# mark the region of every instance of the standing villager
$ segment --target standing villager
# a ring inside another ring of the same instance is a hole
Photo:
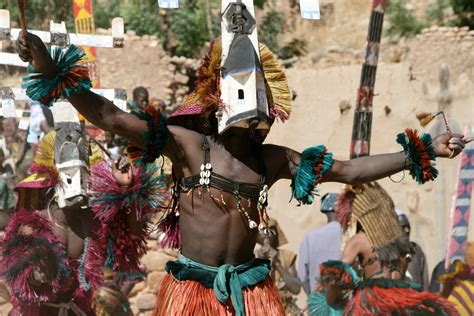
[[[138,112],[142,111],[148,106],[149,102],[149,93],[147,89],[141,86],[134,88],[132,94],[133,98],[128,104],[130,108],[131,111]]]
[[[256,253],[257,258],[266,259],[270,260],[272,264],[272,269],[270,274],[278,289],[281,300],[285,310],[285,315],[290,316],[299,316],[304,314],[296,303],[296,299],[295,295],[298,295],[301,289],[301,283],[297,277],[296,264],[297,255],[292,251],[278,248],[288,243],[286,236],[275,219],[270,218],[268,225],[268,233],[262,231],[258,233],[257,242],[261,246]]]
[[[254,69],[263,84],[258,86],[258,95],[248,96],[260,102],[260,108],[269,113],[268,117],[256,109],[245,113],[245,124],[236,126],[240,114],[238,98],[245,97],[243,92],[234,91],[232,104],[226,104],[221,100],[222,64],[222,48],[220,40],[214,41],[199,70],[196,88],[181,106],[166,120],[156,108],[149,107],[135,116],[121,111],[110,102],[89,90],[87,71],[75,63],[82,57],[73,45],[65,51],[53,53],[53,59],[39,38],[31,33],[19,37],[19,49],[21,58],[32,63],[35,68],[25,84],[29,96],[48,105],[55,97],[65,96],[92,124],[128,139],[135,147],[128,150],[139,164],[151,163],[162,154],[172,160],[175,179],[174,208],[161,220],[160,227],[167,236],[163,243],[181,249],[179,260],[167,264],[168,275],[164,277],[157,299],[154,315],[188,315],[196,313],[218,315],[283,315],[283,308],[276,288],[269,275],[272,266],[268,260],[256,259],[253,254],[258,231],[268,229],[268,217],[266,213],[268,189],[280,179],[292,179],[293,198],[305,204],[312,203],[317,185],[330,181],[356,184],[374,180],[408,169],[420,183],[434,179],[438,173],[431,162],[437,157],[453,157],[460,153],[468,140],[461,135],[443,134],[433,141],[429,135],[420,135],[410,130],[400,134],[398,140],[404,148],[402,152],[360,158],[348,161],[335,160],[325,146],[313,146],[300,153],[285,147],[262,143],[274,120],[286,120],[290,114],[291,98],[286,78],[274,55],[263,44],[257,47],[258,52],[248,50],[248,45],[242,48],[240,56],[235,49],[234,61],[242,57],[251,58],[256,65]],[[238,114],[232,117],[225,116],[230,107]],[[120,184],[129,186],[129,180]]]
[[[306,233],[301,243],[298,259],[298,276],[302,283],[303,288],[308,295],[316,290],[319,277],[319,268],[320,264],[328,260],[335,260],[340,258],[342,252],[341,247],[342,237],[341,239],[342,231],[341,226],[337,220],[336,213],[336,207],[337,193],[328,193],[321,197],[321,212],[327,216],[327,224],[322,227],[312,230]]]
[[[419,284],[404,280],[405,273],[410,259],[413,253],[413,247],[399,225],[393,202],[388,194],[377,182],[346,187],[338,202],[338,216],[343,227],[347,227],[352,217],[357,221],[358,231],[346,244],[340,261],[332,260],[325,262],[321,265],[321,288],[319,293],[312,294],[309,301],[309,307],[310,315],[352,315],[356,316],[369,315],[456,315],[454,308],[451,304],[437,295],[429,292],[422,292]]]
[[[425,254],[423,250],[420,245],[415,242],[411,241],[410,242],[413,248],[413,254],[407,268],[407,275],[408,279],[420,285],[423,291],[429,291],[429,279],[427,262]],[[403,231],[407,236],[407,238],[410,238],[411,227],[410,223],[406,214],[398,210],[397,209],[397,214],[400,225]]]

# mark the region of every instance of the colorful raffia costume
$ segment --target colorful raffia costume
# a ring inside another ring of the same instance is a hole
[[[15,212],[11,219],[1,243],[0,272],[11,292],[13,297],[13,309],[8,315],[37,316],[53,315],[63,311],[69,311],[78,315],[94,315],[91,305],[92,292],[85,289],[80,284],[78,269],[81,264],[80,260],[72,260],[68,257],[65,247],[54,234],[52,229],[53,223],[39,211],[20,210]],[[88,285],[94,287],[100,267],[95,260],[87,260],[88,268],[85,277],[88,277]],[[52,270],[53,278],[47,282],[42,281],[41,271]]]
[[[97,147],[92,147],[89,157],[92,204],[92,211],[96,218],[89,219],[97,223],[88,227],[96,227],[95,231],[85,232],[84,249],[79,258],[72,258],[68,254],[65,246],[53,232],[53,227],[67,228],[55,222],[49,210],[49,204],[54,195],[55,187],[60,181],[54,162],[54,147],[56,132],[49,132],[39,144],[36,155],[30,169],[32,173],[30,177],[17,184],[16,190],[19,195],[18,210],[14,213],[1,241],[0,273],[13,294],[12,302],[14,307],[10,315],[23,315],[27,316],[52,315],[64,313],[74,315],[108,315],[101,312],[100,300],[94,297],[107,283],[103,284],[102,268],[106,266],[115,271],[114,284],[119,286],[129,282],[137,282],[143,278],[139,263],[139,257],[144,251],[144,241],[149,230],[147,218],[151,211],[158,208],[165,194],[157,195],[165,187],[160,177],[155,176],[154,171],[147,172],[133,167],[133,181],[130,187],[123,188],[118,185]],[[131,213],[135,215],[142,228],[142,234],[138,237],[129,233],[125,224],[126,215]],[[115,313],[109,315],[125,315],[126,300],[121,299],[121,313]],[[43,273],[52,275],[45,282]],[[122,195],[129,195],[131,199],[122,199]]]
[[[53,232],[54,222],[40,210],[48,210],[49,202],[54,194],[54,188],[59,182],[59,175],[54,162],[54,147],[56,132],[47,133],[38,145],[37,151],[30,169],[32,175],[17,184],[15,189],[19,197],[17,208],[10,221],[2,240],[0,261],[0,272],[13,294],[13,310],[10,315],[50,315],[58,311],[70,310],[78,315],[93,315],[91,304],[93,292],[90,290],[95,288],[100,284],[101,264],[98,245],[93,239],[89,241],[86,250],[78,260],[69,257],[64,246]],[[35,274],[40,267],[45,267],[49,264],[55,266],[56,276],[52,283],[42,283],[38,286],[33,286]],[[100,152],[96,150],[89,157],[90,163],[96,163],[102,159]],[[45,253],[50,255],[44,260]]]
[[[101,227],[98,234],[99,248],[104,259],[103,264],[105,269],[104,284],[96,290],[94,297],[94,309],[97,316],[107,316],[112,315],[125,316],[130,314],[128,300],[123,295],[120,290],[123,286],[137,283],[145,277],[144,271],[140,264],[140,258],[146,251],[146,241],[152,228],[151,216],[163,207],[163,203],[167,198],[166,183],[163,177],[157,173],[156,165],[149,165],[145,168],[132,168],[132,183],[127,187],[122,187],[116,182],[109,166],[104,161],[93,167],[91,171],[90,188],[92,210],[96,218],[100,221]],[[128,225],[131,216],[139,225],[138,231],[132,231]]]
[[[322,288],[316,293],[310,295],[309,302],[309,310],[311,315],[422,315],[457,315],[450,303],[435,294],[421,291],[420,285],[391,277],[395,275],[403,276],[406,269],[405,257],[412,252],[412,247],[407,237],[400,228],[392,199],[384,189],[377,183],[369,183],[364,185],[347,186],[339,198],[337,208],[337,214],[342,226],[346,228],[352,216],[365,234],[373,250],[374,257],[362,259],[366,261],[360,264],[362,268],[359,273],[351,266],[345,262],[332,260],[324,263],[320,266],[321,276],[320,282]],[[339,286],[340,290],[337,306],[329,306],[326,300],[324,287]],[[376,263],[380,264],[381,270],[370,277],[364,275],[364,267]]]
[[[443,285],[442,295],[448,299],[452,303],[453,303],[460,316],[467,316],[474,315],[474,266],[464,263],[457,259],[452,265],[454,271],[443,275],[438,279]]]

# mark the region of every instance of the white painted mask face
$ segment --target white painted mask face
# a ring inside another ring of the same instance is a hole
[[[61,164],[57,164],[58,174],[59,172],[60,181],[56,188],[56,192],[58,200],[58,204],[60,208],[76,206],[82,207],[87,206],[87,182],[88,174],[87,167],[85,166],[83,161],[74,159],[65,162]]]
[[[222,0],[222,55],[220,88],[223,107],[218,116],[218,130],[221,134],[231,127],[236,127],[258,129],[270,129],[268,102],[266,94],[266,88],[260,58],[257,31],[254,18],[255,14],[252,0],[243,0],[235,2],[228,0]]]
[[[62,123],[68,125],[60,127],[56,136],[55,153],[55,161],[59,176],[59,183],[56,187],[56,192],[58,199],[58,203],[59,207],[66,207],[78,206],[80,207],[87,206],[87,181],[88,177],[87,158],[87,150],[86,150],[83,136],[79,126],[74,123]]]
[[[76,113],[68,114],[60,113],[66,111],[73,112],[72,106],[66,102],[59,102],[54,104],[53,111],[55,118],[55,127],[57,132],[55,141],[54,158],[59,175],[59,182],[55,188],[59,207],[86,207],[88,204],[87,185],[88,173],[88,155],[84,136]]]

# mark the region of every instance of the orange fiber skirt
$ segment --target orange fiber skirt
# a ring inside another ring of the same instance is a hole
[[[153,316],[174,316],[179,315],[208,316],[226,316],[235,315],[230,298],[227,304],[220,303],[216,297],[212,288],[210,289],[206,288],[197,281],[179,281],[175,279],[168,273],[163,279],[157,297],[155,308],[153,312]],[[272,279],[269,277],[257,285],[243,289],[243,297],[246,316],[253,316],[270,315],[275,316],[284,315],[284,309],[281,303],[278,291]]]

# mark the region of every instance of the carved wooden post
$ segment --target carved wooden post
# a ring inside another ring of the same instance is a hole
[[[385,10],[389,0],[374,0],[372,6],[372,10],[369,24],[365,57],[365,61],[362,67],[360,84],[357,95],[356,107],[354,117],[351,146],[350,151],[350,157],[353,158],[370,155],[370,143],[372,124],[372,115],[374,91],[379,54]]]

